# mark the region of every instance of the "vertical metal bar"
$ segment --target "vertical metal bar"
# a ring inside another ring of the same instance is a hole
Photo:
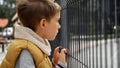
[[[80,27],[79,28],[80,24],[80,19],[79,21],[80,10],[79,12],[80,7],[78,6],[77,5],[81,4],[79,2],[79,1],[75,4],[77,4],[76,7],[78,8],[76,8],[77,10],[77,16],[78,14],[77,18],[78,16],[77,21],[78,25],[77,28],[78,26],[77,33],[79,37],[77,44],[78,42],[78,47],[77,48],[78,50],[77,53],[78,51],[77,55],[78,53],[77,57],[80,61],[80,45],[81,47],[80,42],[80,31],[79,33]],[[80,63],[78,61],[77,64],[78,62],[78,67],[76,68],[80,67]]]
[[[110,40],[110,59],[111,59],[110,62],[111,63],[110,68],[115,68],[113,67],[113,59],[112,56],[113,56],[113,44],[114,42],[113,42],[113,33],[111,33],[110,38],[111,40]],[[108,22],[111,24],[112,24],[111,15],[112,15],[112,11],[111,11],[110,5],[111,5],[111,1],[110,0],[108,0],[108,11],[109,13],[108,13],[109,15],[108,16],[109,16]],[[112,30],[112,32],[115,30]],[[116,47],[115,45],[114,47]],[[113,26],[113,25],[112,25]],[[112,27],[113,28],[113,27]]]
[[[98,15],[98,6],[97,2],[99,1],[95,0],[93,1],[95,1],[94,4],[94,9],[95,7],[94,12],[94,19],[96,28],[95,29],[95,47],[94,45],[95,51],[95,59],[96,57],[95,62],[95,68],[98,68],[98,38],[99,34],[98,36],[99,32],[99,28]]]
[[[111,64],[110,67],[113,68],[114,68],[113,65],[113,42],[114,44],[113,40],[113,36],[111,34],[110,40],[111,38],[110,45],[110,54],[111,58],[110,56],[111,60]],[[112,23],[111,20],[110,23]],[[114,45],[114,47],[115,47],[115,46]]]
[[[109,53],[108,50],[110,49],[108,44],[109,42],[108,35],[108,31],[107,33],[108,29],[107,26],[108,28],[108,12],[109,14],[108,9],[108,0],[107,0],[103,2],[106,2],[104,3],[105,5],[105,33],[104,31],[105,35],[104,33],[105,39],[105,61],[106,65],[105,63],[105,68],[108,68],[109,63],[108,61],[109,59],[108,60],[109,56],[108,57]]]
[[[82,38],[83,30],[81,33],[81,37],[80,35],[81,39],[81,47],[82,51],[81,49],[82,53],[80,54],[82,54],[81,58],[83,63],[83,56],[84,58],[83,53],[83,49],[82,49],[84,45],[83,42],[83,36]],[[81,22],[81,26],[82,24],[81,29],[82,31],[83,29],[83,16],[84,10],[83,12],[84,8],[83,4],[81,4],[82,15]],[[83,64],[82,67],[83,68]],[[83,1],[82,0],[82,2],[83,2]]]
[[[107,43],[108,45],[107,40],[107,36],[108,38],[107,31],[107,26],[108,28],[107,23],[108,23],[107,18],[106,8],[107,9],[106,3],[107,5],[106,1],[108,0],[104,1],[104,32],[105,44],[104,45],[105,49],[104,47],[105,55],[105,68],[108,68],[107,64],[108,66],[107,57],[108,53],[107,52]]]
[[[88,36],[88,24],[89,26],[88,20],[89,16],[88,11],[88,4],[87,6],[88,2],[89,1],[85,0],[85,9],[86,7],[85,12],[85,19],[84,20],[86,24],[85,25],[86,29],[85,27],[85,57],[84,58],[85,62],[84,65],[85,63],[88,67],[87,61],[88,63],[88,50],[87,46]],[[87,67],[86,66],[86,68],[87,68]]]
[[[80,18],[80,25],[81,27],[80,27],[78,28],[82,30],[82,28],[81,24],[82,26],[82,13],[83,15],[82,11],[82,7],[83,8],[80,0],[79,6],[80,5],[79,9],[81,13],[79,14],[81,15]],[[79,49],[80,49],[79,53],[80,51],[80,59],[82,63],[82,51],[81,51],[83,44],[82,46],[82,41],[81,36],[80,34],[79,40],[80,44],[79,42],[80,46]],[[80,63],[81,66],[79,67],[82,68],[82,64]],[[82,33],[83,32],[79,33],[82,34]]]
[[[117,25],[118,27],[117,22],[117,0],[113,0],[116,2],[114,2],[115,8],[114,6],[115,10],[114,8],[115,12],[114,14],[115,18],[115,28],[116,26],[115,35],[116,40],[117,42],[118,31],[117,33],[118,28]]]
[[[89,39],[88,37],[89,33],[88,35],[89,31],[89,17],[88,10],[89,12],[88,3],[89,3],[88,0],[86,0],[86,11],[87,15],[86,18],[87,16],[87,21],[86,21],[88,29],[87,27],[86,30],[86,46],[85,50],[86,48],[85,52],[86,50],[86,55],[85,60],[86,58],[86,63],[84,63],[88,66],[88,53],[89,49],[88,51],[89,47],[88,49],[89,44],[87,44]],[[90,67],[88,67],[88,68],[89,68]]]
[[[91,61],[91,50],[90,46],[91,48],[90,40],[91,42],[90,36],[91,38],[91,33],[92,27],[91,22],[90,18],[91,20],[90,8],[91,8],[90,5],[90,0],[88,4],[88,8],[89,14],[88,12],[89,16],[89,21],[87,21],[91,24],[89,24],[90,28],[89,26],[89,34],[90,32],[89,37],[88,44],[89,42],[88,47],[89,47],[88,50],[88,62],[89,60],[88,64],[88,68],[91,68],[91,63],[90,65]]]
[[[95,35],[94,34],[95,30],[93,30],[92,37],[93,38],[92,41],[92,68],[94,68],[94,62],[95,64],[94,59],[94,39]],[[95,27],[94,16],[94,0],[92,0],[92,22]],[[96,27],[95,28],[96,30]]]
[[[90,7],[91,5],[90,9],[91,13],[90,12],[91,16],[90,20],[91,22],[92,27],[93,25],[91,32],[91,36],[92,38],[90,43],[91,45],[90,49],[91,53],[90,51],[91,55],[91,59],[90,57],[91,61],[90,64],[91,62],[90,67],[93,68],[93,63],[94,65],[93,61],[94,57],[93,59],[93,52],[92,54],[93,50],[93,36],[94,32],[93,34],[94,30],[93,17],[93,5],[92,7],[93,3],[93,0],[90,1]]]
[[[118,19],[117,14],[117,0],[115,0],[115,5],[114,3],[115,7],[115,24],[116,28],[115,33],[115,37],[117,46],[118,58],[117,57],[118,61],[117,60],[118,63],[118,68],[120,67],[120,48],[118,36],[118,26],[117,22],[118,24],[117,17]]]
[[[113,41],[112,43],[113,40],[111,32],[113,32],[113,31],[112,29],[109,35],[108,33],[108,43],[106,48],[107,50],[107,67],[109,68],[113,68],[113,58],[112,60],[113,53],[113,49],[117,47],[116,46],[115,44],[113,48]],[[107,14],[106,12],[107,16],[106,14],[107,17],[106,21],[107,19],[107,23],[111,29],[112,28],[114,27],[110,27],[111,23],[112,24],[111,20],[112,21],[110,18],[111,15],[109,14],[112,14],[110,10],[110,4],[111,6],[110,1],[111,0],[106,0],[106,10]],[[116,67],[115,66],[115,68],[116,68]]]
[[[98,24],[99,22],[98,26],[99,30],[99,35],[98,33],[99,37],[99,40],[103,39],[102,38],[102,34],[101,29],[102,31],[101,26],[101,6],[100,8],[101,4],[101,0],[98,0],[98,4],[97,2],[98,6],[98,9],[99,7],[98,12]],[[97,41],[98,51],[98,56],[97,54],[98,59],[97,57],[98,61],[97,60],[98,64],[96,68],[102,68],[102,65],[101,67],[102,63],[101,61],[102,61],[101,55],[102,56],[101,52],[102,54],[101,49],[101,45],[102,47],[101,42],[100,40],[99,42],[99,46]]]
[[[99,0],[100,7],[99,11],[100,10],[99,14],[100,18],[99,16],[101,28],[100,31],[100,39],[102,39],[102,31],[103,33],[102,29],[103,31],[102,26],[102,0]],[[100,64],[99,68],[103,68],[102,63],[103,62],[102,59],[102,54],[103,56],[102,51],[102,41],[100,41],[100,49],[99,47],[100,51],[100,62],[99,66]]]
[[[76,16],[78,16],[78,6],[75,5],[77,5],[77,1],[76,3],[73,3],[75,12],[75,20],[76,24],[79,25],[78,18]],[[79,45],[79,41],[77,40],[75,43],[75,50],[76,50],[78,51],[75,51],[76,57],[78,60],[78,53],[79,55],[78,50],[78,49],[77,49]],[[79,34],[78,34],[79,30],[78,32],[79,29],[76,29],[76,34],[77,32],[79,38]],[[77,68],[78,68],[78,62],[76,59]],[[77,9],[76,10],[76,8],[77,8]],[[79,26],[77,26],[77,27],[78,27]]]
[[[85,0],[83,2],[83,8],[84,6],[83,11],[84,11],[83,14],[83,22],[84,24],[85,23],[84,25],[83,23],[83,28],[84,33],[82,34],[83,38],[83,44],[84,42],[83,49],[83,62],[85,65],[85,40],[86,42],[85,37],[85,33],[86,27],[85,29],[86,26],[86,20],[85,22],[86,17],[85,19],[86,13],[86,7],[85,3],[86,5]],[[84,68],[84,66],[82,67]]]
[[[79,55],[78,56],[80,61],[81,53],[80,48],[81,50],[81,47],[80,43],[81,45],[80,36],[80,32],[78,31],[79,33],[79,41],[78,39],[79,43],[79,48],[78,46],[79,50]],[[81,28],[79,26],[81,25],[80,21],[81,23],[81,16],[80,19],[78,17],[78,21],[79,27],[78,25],[79,28],[77,29],[80,30]],[[81,14],[80,11],[81,13],[81,8],[82,7],[78,6],[78,13],[79,17]],[[80,65],[81,67],[80,63],[78,64],[80,68],[81,68]],[[80,5],[80,1],[79,0],[78,5]]]
[[[73,10],[74,8],[75,12],[74,10],[73,12],[75,16],[72,16],[73,20],[72,24],[74,22],[76,25],[77,23],[75,18],[76,14],[76,13],[75,4],[74,6],[72,1],[70,2],[72,9],[71,10]],[[76,55],[76,41],[78,40],[75,40],[74,43],[74,55],[72,55],[76,58],[77,58]],[[76,65],[77,61],[74,59],[75,64],[73,65],[76,67],[77,67],[77,63]],[[75,32],[76,33],[77,31],[77,30],[74,26]],[[76,34],[75,34],[75,35],[76,35]]]
[[[102,8],[102,15],[101,13],[102,17],[101,15],[102,19],[102,33],[103,35],[105,31],[104,30],[104,22],[105,24],[104,19],[105,19],[104,12],[104,8],[105,8],[104,4],[104,0],[102,0],[102,6],[101,4]],[[105,68],[105,57],[104,59],[105,55],[104,53],[105,49],[102,48],[102,53],[103,51],[102,55],[103,53],[102,58],[102,67]],[[104,45],[106,44],[103,44],[104,42],[101,43]]]

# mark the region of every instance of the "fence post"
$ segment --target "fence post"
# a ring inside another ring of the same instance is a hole
[[[62,14],[61,18],[60,23],[61,21],[61,43],[63,47],[67,48],[68,42],[67,43],[68,39],[68,35],[67,26],[68,25],[67,20],[67,9],[65,8],[66,9],[62,8],[61,16]],[[66,0],[62,0],[61,2],[60,0],[60,3],[62,7],[66,7],[67,5]]]

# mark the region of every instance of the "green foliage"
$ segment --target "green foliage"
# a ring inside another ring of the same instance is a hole
[[[8,18],[9,19],[9,23],[8,26],[12,26],[13,24],[13,22],[11,20],[14,15],[16,11],[15,7],[16,9],[15,4],[16,0],[3,0],[3,2],[4,3],[0,4],[0,18]]]

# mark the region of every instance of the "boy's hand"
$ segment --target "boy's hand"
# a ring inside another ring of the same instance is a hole
[[[67,63],[66,58],[67,50],[64,48],[57,47],[57,49],[56,47],[53,55],[53,63],[55,64],[59,63],[57,62],[60,61],[66,65]],[[60,52],[60,50],[61,50],[61,51]]]

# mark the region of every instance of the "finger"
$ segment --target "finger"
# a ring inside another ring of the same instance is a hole
[[[58,63],[59,57],[57,54],[53,59],[53,61],[56,65]]]
[[[59,47],[56,47],[54,51],[55,53],[58,52],[59,52]]]
[[[58,52],[59,54],[59,47],[56,47],[54,51],[53,56],[57,54]]]
[[[68,51],[64,48],[61,50],[61,54],[62,53],[66,54],[67,52]]]
[[[59,47],[56,47],[53,54],[53,61],[56,65],[58,63],[59,57]]]

